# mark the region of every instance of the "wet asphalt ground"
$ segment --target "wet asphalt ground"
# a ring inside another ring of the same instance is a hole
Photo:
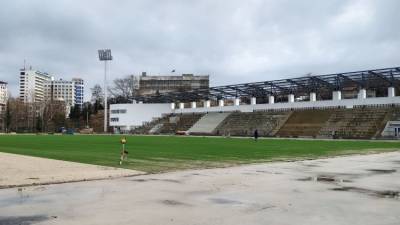
[[[274,163],[244,166],[231,168],[185,171],[161,174],[145,175],[115,179],[17,188],[0,189],[0,225],[29,224],[101,224],[107,225],[116,224],[180,224],[185,225],[216,224],[275,224],[280,225],[284,224],[353,225],[400,225],[400,152],[387,153],[361,156],[352,156],[306,161]]]

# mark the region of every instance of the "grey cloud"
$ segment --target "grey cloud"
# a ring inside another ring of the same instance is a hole
[[[225,1],[205,0],[201,1],[171,0],[160,1],[152,0],[119,1],[35,0],[3,0],[0,9],[0,79],[9,81],[14,95],[17,95],[18,77],[18,70],[22,65],[24,59],[35,68],[56,74],[60,77],[67,78],[81,75],[87,82],[87,89],[97,83],[102,83],[102,65],[97,59],[96,51],[100,48],[112,48],[114,57],[112,65],[112,78],[145,71],[156,74],[164,74],[176,68],[177,72],[198,73],[206,73],[211,75],[211,84],[216,85],[292,77],[311,72],[315,74],[394,66],[399,66],[400,30],[396,27],[400,21],[400,2],[395,0],[337,0],[327,1],[307,0],[301,1],[255,0],[243,1],[235,0]]]

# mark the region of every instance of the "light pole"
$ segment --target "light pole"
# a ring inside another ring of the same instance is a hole
[[[103,50],[98,50],[99,58],[100,61],[104,61],[104,131],[106,134],[107,130],[107,112],[108,114],[107,107],[108,109],[107,104],[107,61],[111,61],[113,58],[111,54],[111,50],[109,49],[101,49]]]

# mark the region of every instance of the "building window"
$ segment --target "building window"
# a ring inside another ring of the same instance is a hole
[[[111,110],[111,114],[124,114],[128,111],[125,109],[119,109],[115,110]]]

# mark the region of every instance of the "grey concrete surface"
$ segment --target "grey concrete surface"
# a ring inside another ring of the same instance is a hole
[[[324,159],[319,160],[251,165],[232,168],[197,170],[96,181],[6,189],[0,190],[0,225],[17,224],[108,224],[137,224],[144,225],[177,224],[181,225],[222,224],[230,225],[235,224],[247,225],[251,224],[342,225],[400,225],[400,152],[381,154]]]

